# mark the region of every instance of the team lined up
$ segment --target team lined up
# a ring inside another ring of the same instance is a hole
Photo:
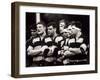
[[[82,26],[80,22],[78,21],[71,21],[67,26],[65,20],[61,20],[60,22],[59,20],[59,34],[57,33],[57,29],[58,29],[56,24],[55,22],[51,22],[47,25],[46,26],[44,22],[40,22],[36,24],[36,30],[35,35],[31,37],[31,39],[26,43],[28,43],[27,52],[28,57],[31,57],[31,62],[30,66],[48,66],[61,65],[74,64],[81,63],[85,63],[87,59],[87,44],[86,46],[85,41],[81,31],[81,28],[80,27]]]

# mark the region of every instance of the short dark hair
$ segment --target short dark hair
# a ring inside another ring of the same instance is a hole
[[[59,22],[59,23],[64,22],[65,24],[65,28],[67,28],[69,23],[69,21],[65,19],[61,19]]]
[[[82,28],[82,23],[79,21],[72,21],[68,24],[70,25],[74,25],[78,27],[78,28]]]
[[[46,24],[42,21],[39,22],[35,25],[42,24],[45,28],[46,26]]]
[[[34,30],[36,30],[36,24],[31,24],[29,27],[29,31]]]
[[[47,27],[52,26],[54,27],[52,28],[57,28],[57,24],[55,22],[51,22],[47,24]]]

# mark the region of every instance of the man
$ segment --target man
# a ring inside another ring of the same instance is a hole
[[[67,43],[69,40],[71,36],[71,31],[66,28],[65,29],[64,28],[62,32],[63,40],[61,42],[61,48],[58,52],[59,57],[58,57],[57,61],[63,65],[63,60],[65,57],[64,53],[67,51],[68,53],[67,49],[68,50],[69,47],[68,47]]]
[[[44,46],[44,41],[43,41],[46,35],[46,27],[44,23],[42,22],[38,22],[40,23],[37,23],[36,27],[37,31],[37,35],[34,39],[33,37],[32,44],[28,47],[27,51],[28,55],[33,57],[33,61],[32,65],[35,66],[43,66],[44,61],[43,63],[44,59],[43,52],[45,49],[46,48],[48,47],[46,46]]]
[[[33,38],[37,36],[37,32],[36,29],[30,29],[30,33],[31,31],[30,35],[31,33],[30,37],[26,42],[27,48],[31,43]]]
[[[68,21],[67,21],[64,19],[63,19],[59,21],[59,33],[62,34],[63,29],[67,28]]]
[[[33,29],[33,25],[32,28],[30,30],[31,34],[30,38],[26,41],[26,49],[32,44],[33,37],[34,39],[37,35],[36,29]],[[26,64],[27,67],[31,65],[32,61],[32,57],[30,55],[29,57],[26,50]]]
[[[57,26],[55,22],[50,22],[47,26],[47,32],[48,36],[49,36],[53,39],[58,35],[57,32]]]
[[[77,64],[78,62],[81,63],[85,61],[81,61],[86,59],[86,53],[87,47],[84,41],[85,41],[83,37],[82,36],[81,28],[79,28],[83,26],[82,25],[79,21],[73,21],[69,24],[68,28],[71,32],[71,37],[68,41],[67,44],[68,48],[66,52],[63,54],[66,56],[64,61],[63,59],[63,64],[69,64],[67,63],[73,64]]]
[[[57,33],[57,27],[55,22],[50,22],[47,26],[47,32],[48,36],[44,39],[45,45],[49,46],[48,47],[48,49],[45,49],[44,53],[45,57],[45,65],[47,66],[51,66],[55,65],[55,61],[57,56],[58,51],[57,44],[54,42],[56,41],[54,41],[58,34]]]

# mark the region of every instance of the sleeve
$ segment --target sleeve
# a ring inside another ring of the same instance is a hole
[[[58,43],[62,41],[63,39],[63,37],[62,36],[58,36],[57,38],[56,36],[55,42]]]
[[[55,42],[59,49],[61,49],[63,43],[62,40],[63,42],[63,37],[62,36],[58,36],[57,38],[56,36]]]
[[[89,43],[89,39],[85,34],[83,37],[82,35],[83,41],[84,42],[80,45],[80,49],[82,53],[85,53],[87,50]]]

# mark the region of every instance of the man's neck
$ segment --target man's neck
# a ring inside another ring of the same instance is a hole
[[[42,33],[44,34],[38,35],[40,36],[41,40],[46,36],[46,32]]]
[[[57,33],[54,33],[53,38],[52,36],[53,40],[57,35]]]

